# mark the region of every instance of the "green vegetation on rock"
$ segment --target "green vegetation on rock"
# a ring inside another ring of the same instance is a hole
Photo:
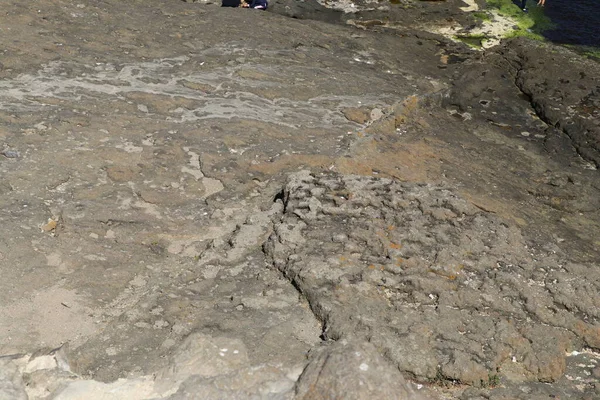
[[[553,26],[549,18],[546,17],[541,7],[532,7],[526,14],[521,10],[518,5],[511,0],[487,0],[487,8],[497,10],[500,15],[508,17],[514,20],[516,24],[516,29],[508,34],[507,37],[514,37],[523,36],[538,40],[543,40],[541,33]]]
[[[477,11],[479,12],[474,12],[473,15],[476,18],[485,21],[489,21],[492,19],[489,13],[485,12]]]
[[[456,36],[456,39],[466,44],[470,47],[474,48],[479,49],[483,47],[483,43],[488,39],[486,35],[478,34],[474,34],[472,35],[462,35]]]
[[[553,25],[545,15],[541,7],[532,7],[527,13],[523,12],[517,4],[511,0],[487,0],[485,8],[471,14],[474,18],[493,25],[498,16],[504,17],[515,23],[510,30],[510,25],[508,31],[503,34],[503,38],[509,38],[522,36],[537,40],[544,40],[542,33],[545,30],[550,29]],[[462,33],[454,37],[460,41],[475,49],[480,49],[486,46],[486,42],[492,38],[487,36],[488,34],[484,28],[483,33],[481,30],[468,33]]]
[[[600,61],[600,49],[586,48],[583,52],[583,54],[587,57],[595,60]]]

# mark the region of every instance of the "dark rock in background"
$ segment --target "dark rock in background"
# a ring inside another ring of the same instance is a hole
[[[446,104],[458,106],[461,110],[486,119],[492,123],[503,125],[513,134],[519,134],[514,125],[518,123],[522,132],[534,129],[540,130],[547,126],[542,138],[549,152],[555,153],[557,159],[569,158],[568,143],[575,150],[576,154],[596,168],[600,166],[600,93],[600,76],[596,62],[577,57],[566,49],[523,39],[513,39],[483,54],[478,61],[471,63],[465,72],[455,83],[457,89],[452,91]],[[529,123],[532,109],[541,122]]]

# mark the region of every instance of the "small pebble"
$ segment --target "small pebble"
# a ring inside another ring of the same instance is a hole
[[[16,151],[8,150],[6,150],[1,153],[1,154],[8,158],[18,158],[20,157],[20,153]]]

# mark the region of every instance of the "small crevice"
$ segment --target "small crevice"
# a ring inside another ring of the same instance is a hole
[[[519,83],[519,79],[524,70],[522,66],[515,66],[516,70],[514,77],[514,86],[520,91],[524,98],[528,101],[531,108],[535,113],[538,118],[549,126],[559,131],[567,137],[573,150],[574,150],[578,157],[586,161],[594,164],[596,168],[600,168],[598,161],[586,156],[582,150],[568,130],[564,128],[565,124],[563,122],[563,115],[556,122],[552,122],[540,109],[539,105],[533,96],[524,89],[522,84]],[[504,58],[505,59],[510,65],[510,60]]]

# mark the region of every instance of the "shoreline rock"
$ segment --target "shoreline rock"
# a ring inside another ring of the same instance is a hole
[[[272,12],[220,8],[215,4],[151,0],[142,2],[50,0],[39,4],[8,3],[0,16],[4,49],[0,79],[0,134],[4,156],[0,157],[0,274],[0,354],[17,354],[0,358],[0,397],[51,399],[90,393],[136,393],[141,397],[183,399],[202,392],[208,397],[295,398],[317,380],[323,393],[340,394],[340,381],[350,380],[381,389],[434,399],[467,398],[595,397],[597,386],[599,307],[597,303],[600,217],[600,186],[597,170],[597,67],[567,50],[518,38],[482,52],[410,26],[447,18],[469,21],[461,3],[364,4],[369,10],[343,14],[314,2],[274,3]],[[380,378],[394,378],[387,387]]]

